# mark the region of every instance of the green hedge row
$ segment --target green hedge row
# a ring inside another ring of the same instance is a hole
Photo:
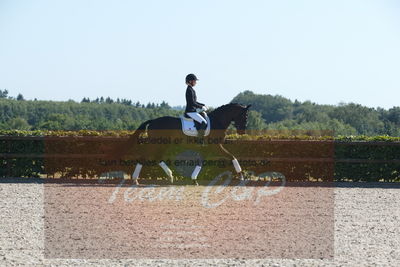
[[[334,138],[327,136],[318,137],[302,136],[255,136],[230,134],[228,138],[232,141],[225,145],[242,163],[243,169],[251,171],[257,174],[264,172],[282,172],[289,181],[359,181],[376,182],[381,181],[400,182],[400,138],[384,136],[341,136]],[[0,177],[38,177],[58,175],[65,177],[97,178],[101,173],[120,170],[131,173],[135,162],[103,160],[101,156],[109,148],[125,140],[134,131],[0,131]],[[202,171],[202,178],[211,178],[225,170],[232,170],[230,162],[226,161],[223,167],[205,167]],[[143,177],[165,176],[160,168],[156,165],[149,167]],[[269,159],[268,165],[252,165],[248,158]],[[213,157],[212,153],[204,153],[204,158]],[[50,154],[55,157],[45,157]]]
[[[350,136],[342,136],[340,135],[335,137],[329,136],[321,136],[299,135],[283,135],[275,134],[253,135],[243,134],[245,135],[240,135],[232,133],[227,135],[227,139],[244,140],[274,140],[278,139],[303,140],[330,140],[351,142],[352,141],[373,141],[398,142],[400,141],[400,137],[394,137],[386,135],[380,136],[368,136],[364,135]],[[18,136],[22,137],[24,136],[28,137],[33,136],[111,136],[115,137],[124,136],[128,136],[134,133],[136,131],[127,130],[115,131],[117,130],[101,131],[89,130],[71,131],[67,131],[59,130],[55,131],[43,130],[28,131],[20,130],[0,130],[0,138],[3,136]]]

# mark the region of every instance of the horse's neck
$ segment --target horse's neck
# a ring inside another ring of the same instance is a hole
[[[225,130],[227,129],[231,122],[231,120],[227,119],[226,115],[226,111],[225,114],[223,111],[219,111],[217,112],[212,112],[208,114],[209,117],[211,121],[217,122],[217,128],[218,127]],[[215,123],[212,123],[212,125],[216,125]]]

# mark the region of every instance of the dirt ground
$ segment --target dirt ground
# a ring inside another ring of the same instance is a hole
[[[24,265],[29,266],[154,266],[186,265],[205,266],[211,265],[318,266],[340,266],[344,265],[359,266],[400,266],[400,186],[387,184],[337,184],[333,186],[302,186],[286,185],[282,187],[276,185],[267,187],[248,185],[244,187],[230,186],[148,186],[134,187],[127,185],[44,184],[35,182],[17,183],[12,178],[0,183],[0,266]]]

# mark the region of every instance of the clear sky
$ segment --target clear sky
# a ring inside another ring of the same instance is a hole
[[[333,104],[353,102],[368,106],[389,108],[400,104],[400,1],[376,0],[287,1],[247,0],[217,0],[179,1],[172,0],[120,1],[82,0],[48,1],[34,0],[30,1],[0,0],[0,89],[8,89],[13,96],[21,93],[28,99],[68,100],[73,99],[79,101],[84,97],[106,96],[132,99],[143,103],[167,101],[170,105],[185,105],[185,74],[195,73],[200,80],[196,89],[199,101],[215,107],[227,103],[240,92],[246,90],[264,94],[278,94],[293,100],[309,100],[321,104]]]

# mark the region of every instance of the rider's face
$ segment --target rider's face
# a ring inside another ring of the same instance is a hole
[[[190,81],[189,82],[189,83],[192,87],[196,85],[197,81],[196,80],[192,80]]]

